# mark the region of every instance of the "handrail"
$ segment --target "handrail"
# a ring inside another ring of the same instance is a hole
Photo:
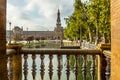
[[[61,55],[66,54],[67,55],[68,54],[73,55],[71,54],[76,55],[77,54],[82,55],[86,54],[87,55],[100,55],[103,53],[101,51],[97,49],[95,50],[96,49],[92,50],[88,50],[84,49],[85,50],[79,49],[21,49],[20,54],[60,54]]]
[[[111,44],[106,44],[108,43],[104,44],[98,44],[97,48],[98,47],[101,51],[107,50],[111,50]]]
[[[17,52],[13,49],[8,49],[7,48],[6,53],[8,56],[15,54]]]
[[[109,50],[104,50],[103,53],[106,57],[111,58],[111,51]]]

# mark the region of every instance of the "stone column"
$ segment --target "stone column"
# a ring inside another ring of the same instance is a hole
[[[106,58],[102,53],[99,57],[98,55],[98,74],[97,72],[98,76],[98,80],[106,80],[105,77],[105,71],[107,63],[106,62]]]
[[[13,80],[22,80],[22,60],[21,55],[14,55],[13,58],[13,70],[14,68],[13,75]]]
[[[111,0],[111,46],[112,50],[110,51],[112,51],[111,66],[111,80],[120,80],[120,0]]]
[[[6,50],[6,0],[0,0],[0,80],[8,80],[7,75],[7,63]]]
[[[16,43],[17,44],[11,44],[7,45],[7,49],[11,49],[15,50],[15,53],[12,54],[13,58],[13,61],[12,59],[13,62],[12,63],[13,67],[12,65],[13,69],[13,80],[22,80],[22,58],[20,53],[19,55],[21,47],[20,45]]]

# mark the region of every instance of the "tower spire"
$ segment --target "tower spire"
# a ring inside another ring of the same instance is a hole
[[[57,23],[55,24],[60,25],[61,25],[60,14],[60,12],[58,8],[57,19]]]

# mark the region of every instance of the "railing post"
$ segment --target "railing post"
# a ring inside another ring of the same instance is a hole
[[[6,47],[9,49],[13,49],[17,52],[13,54],[13,80],[22,80],[22,59],[20,54],[18,54],[20,50],[21,46],[18,45],[20,44],[11,44]]]
[[[107,62],[106,64],[106,57],[102,54],[98,56],[98,80],[106,80],[105,75]]]
[[[102,54],[101,55],[99,55],[99,57],[98,57],[98,80],[107,80],[108,75],[110,75],[106,71],[108,71],[107,67],[108,67],[107,65],[108,65],[109,63],[107,63],[107,60],[106,60],[108,56],[106,56],[106,54],[104,53],[105,50],[111,50],[111,44],[99,44],[98,47],[101,50]],[[106,77],[107,74],[107,77]],[[109,65],[110,66],[110,65]]]
[[[75,71],[74,69],[75,75],[75,80],[78,80],[79,69],[78,60],[79,56],[77,55],[73,56],[75,57],[75,67],[74,65]]]
[[[70,55],[66,55],[67,61],[66,70],[67,80],[69,80],[70,74]]]
[[[87,55],[83,55],[83,61],[82,68],[83,80],[88,80],[86,79],[87,75]]]
[[[36,61],[35,63],[36,55],[34,54],[32,54],[32,61],[33,59],[32,68],[32,72],[33,80],[35,80],[36,76]]]
[[[57,65],[58,69],[57,71],[58,71],[57,75],[58,73],[58,80],[61,80],[61,76],[62,72],[61,74],[62,69],[62,65],[61,62],[62,56],[61,55],[57,55],[58,61],[58,67]]]
[[[107,50],[104,50],[103,53],[106,57],[106,73],[105,74],[106,80],[110,80],[111,70],[110,71],[111,65],[111,51]]]
[[[105,75],[106,73],[106,80],[109,80],[110,78],[110,58],[108,56],[106,59],[107,62],[106,71]]]
[[[91,69],[90,68],[92,80],[95,80],[95,70],[96,72],[95,65],[95,60],[96,56],[94,55],[92,55],[92,58]]]
[[[49,62],[50,60],[49,65],[49,79],[52,80],[53,72],[53,62],[52,64],[53,55],[49,54]]]
[[[22,62],[21,55],[17,55],[19,54],[13,56],[13,80],[22,80]]]
[[[28,60],[28,55],[26,54],[24,54],[24,66],[23,64],[24,68],[23,70],[25,71],[23,71],[24,75],[24,80],[27,80],[28,72],[28,63],[27,58]]]
[[[13,56],[12,55],[8,55],[8,63],[7,61],[8,69],[7,67],[8,71],[8,78],[9,80],[13,80]]]
[[[40,64],[41,69],[40,70],[41,80],[44,80],[45,71],[45,67],[44,60],[45,57],[42,53],[40,56],[41,62],[41,66]]]

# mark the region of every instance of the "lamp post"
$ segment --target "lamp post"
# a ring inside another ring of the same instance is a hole
[[[28,37],[28,28],[25,29],[27,29],[26,38]]]
[[[9,44],[11,44],[11,22],[9,22],[9,26],[10,32],[9,40]]]
[[[25,29],[27,29],[26,34],[26,38],[27,42],[28,44],[28,40],[27,41],[28,36],[28,28]]]

